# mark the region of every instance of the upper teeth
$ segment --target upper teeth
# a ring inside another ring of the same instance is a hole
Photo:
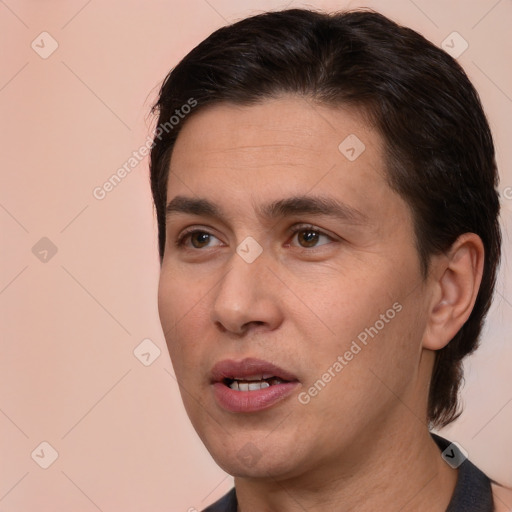
[[[271,375],[264,375],[263,379],[258,379],[251,377],[246,377],[242,379],[235,379],[228,385],[231,389],[239,391],[253,391],[263,389],[271,385],[278,384],[283,382],[280,378],[274,377]],[[270,382],[263,380],[264,379],[270,379]]]
[[[263,381],[242,382],[235,380],[229,386],[232,390],[243,391],[252,391],[256,390],[263,389],[270,386],[269,382],[262,380]]]

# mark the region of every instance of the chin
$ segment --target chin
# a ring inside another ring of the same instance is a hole
[[[233,444],[228,447],[218,447],[210,450],[210,453],[218,465],[227,473],[235,477],[244,478],[266,478],[279,479],[292,474],[297,467],[302,465],[294,458],[289,455],[293,453],[297,455],[296,448],[285,449],[282,443],[282,449],[276,451],[276,445],[257,446],[257,444],[250,441],[246,442]]]

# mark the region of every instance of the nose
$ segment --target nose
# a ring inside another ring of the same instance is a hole
[[[230,261],[231,265],[216,288],[211,315],[211,319],[221,331],[244,336],[250,329],[273,330],[280,326],[283,318],[282,308],[279,299],[284,294],[279,294],[279,288],[282,284],[268,267],[268,262],[262,253],[253,263],[246,262],[238,253],[234,253]]]

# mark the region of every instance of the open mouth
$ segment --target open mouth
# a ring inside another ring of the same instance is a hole
[[[223,360],[214,365],[211,372],[210,380],[215,400],[220,407],[230,412],[241,413],[257,412],[274,406],[293,394],[300,383],[295,375],[267,361],[254,358],[248,358],[241,360]]]
[[[272,375],[265,375],[261,376],[238,378],[225,378],[222,382],[231,389],[233,390],[245,392],[252,391],[256,391],[287,382],[290,382]]]

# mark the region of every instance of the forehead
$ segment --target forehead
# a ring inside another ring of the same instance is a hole
[[[254,168],[269,164],[319,167],[314,163],[329,163],[342,166],[363,169],[356,161],[360,157],[368,165],[378,164],[379,170],[383,171],[383,146],[381,137],[369,124],[361,112],[353,108],[321,105],[309,98],[291,95],[286,95],[278,98],[268,99],[250,106],[227,103],[213,104],[193,113],[189,119],[184,119],[184,124],[175,144],[170,165],[171,171],[179,170],[180,165],[194,167],[199,159],[208,159],[208,167],[219,165],[225,167],[232,164],[237,167]]]
[[[353,109],[320,105],[307,98],[292,96],[283,96],[251,105],[217,104],[195,112],[185,123],[177,139],[171,159],[167,195],[168,202],[178,195],[208,197],[219,204],[230,202],[240,212],[250,196],[252,205],[257,204],[259,198],[278,200],[291,195],[329,194],[358,210],[381,216],[393,201],[401,200],[388,186],[385,171],[383,143],[381,136],[367,121],[365,116]]]
[[[315,102],[309,98],[291,95],[287,95],[276,98],[268,99],[250,106],[227,103],[216,104],[195,112],[183,127],[174,148],[173,159],[188,157],[194,159],[200,154],[206,154],[215,161],[220,158],[224,164],[228,160],[257,158],[261,155],[271,154],[276,163],[297,162],[321,157],[337,160],[343,157],[350,161],[354,161],[360,152],[369,145],[379,151],[382,144],[380,135],[370,126],[362,112],[355,109],[342,106],[328,106]],[[352,146],[357,154],[350,152]],[[344,140],[348,142],[340,147]],[[188,155],[181,154],[188,151]]]

